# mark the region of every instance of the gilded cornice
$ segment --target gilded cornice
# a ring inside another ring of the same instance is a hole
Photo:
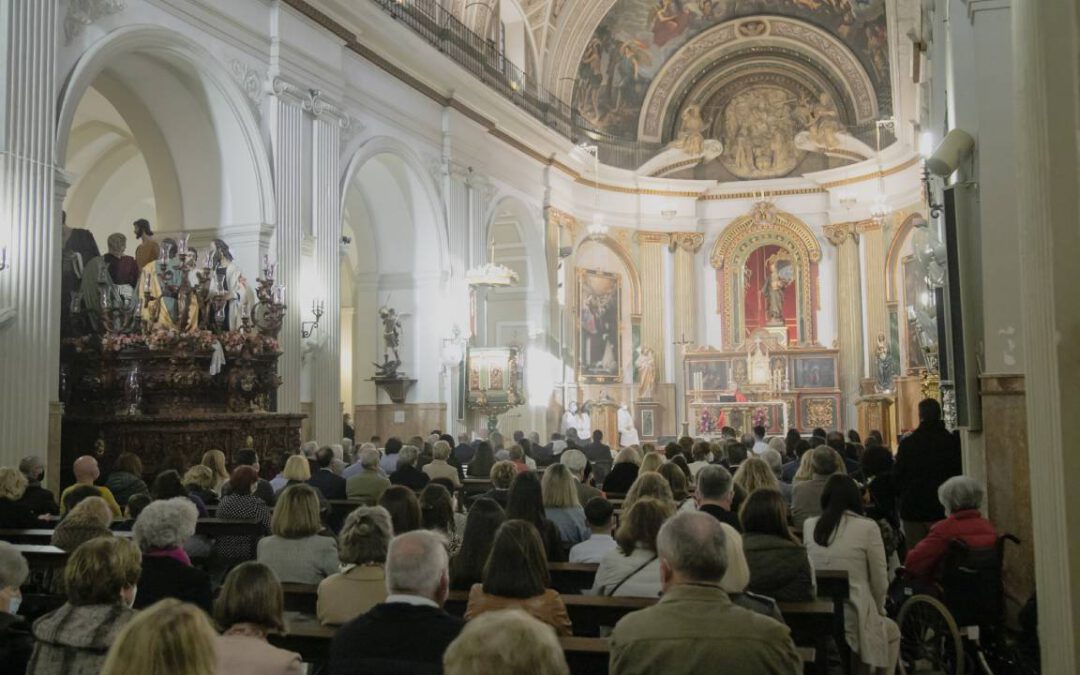
[[[665,245],[669,244],[671,237],[671,233],[666,232],[646,231],[637,231],[634,236],[635,241],[641,244],[658,244]]]
[[[818,262],[821,257],[821,250],[817,240],[812,231],[797,217],[777,209],[770,202],[762,201],[755,204],[750,214],[737,218],[727,225],[713,246],[709,261],[715,269],[721,269],[736,249],[752,236],[763,240],[775,236],[800,244],[807,254],[809,262]]]
[[[883,221],[878,219],[865,219],[867,220],[858,221],[855,225],[855,229],[857,234],[879,231],[883,228]]]
[[[704,242],[704,234],[695,232],[677,232],[670,235],[669,249],[673,251],[677,248],[683,250],[692,254],[696,254],[701,248]]]
[[[547,207],[549,222],[554,225],[560,228],[564,228],[568,229],[572,237],[576,237],[576,233],[578,229],[578,219],[570,213],[561,210],[552,206]]]
[[[850,237],[853,241],[858,242],[858,223],[854,222],[840,222],[842,223],[827,224],[822,228],[829,242],[835,246],[841,246]]]

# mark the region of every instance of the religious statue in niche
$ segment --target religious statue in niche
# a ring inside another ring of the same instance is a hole
[[[763,289],[766,302],[766,325],[773,326],[784,326],[784,291],[794,280],[794,266],[791,259],[784,251],[773,255],[766,261],[767,273],[766,285]]]
[[[399,350],[402,326],[396,310],[387,306],[383,306],[378,310],[380,319],[383,325],[383,333],[385,348],[382,364],[374,363],[376,370],[375,379],[396,379],[401,376],[397,369],[401,364]]]
[[[618,274],[582,269],[579,273],[578,303],[579,309],[579,376],[585,379],[601,382],[618,380],[621,368],[620,311],[620,278]]]
[[[891,392],[893,374],[892,369],[893,361],[889,345],[884,334],[879,332],[876,339],[875,355],[877,375],[875,385],[876,393],[887,393]]]
[[[638,392],[639,399],[644,400],[652,400],[656,382],[656,363],[655,354],[651,348],[642,346],[638,351],[638,355],[635,364],[638,374],[639,383]]]

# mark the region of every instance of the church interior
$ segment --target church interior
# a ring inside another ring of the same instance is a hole
[[[366,445],[386,461],[405,440],[440,463],[439,442],[451,448],[453,508],[463,524],[476,494],[492,487],[497,471],[474,478],[457,450],[487,444],[544,472],[544,492],[559,454],[579,447],[619,519],[629,517],[620,490],[601,486],[604,471],[653,451],[689,465],[682,496],[693,503],[698,461],[722,463],[743,487],[728,445],[741,442],[752,460],[772,441],[791,468],[833,433],[859,489],[872,491],[865,455],[873,438],[890,465],[917,444],[932,399],[961,463],[955,468],[980,491],[979,516],[1017,539],[996,552],[1002,639],[955,636],[957,652],[1013,648],[1027,630],[1037,645],[994,671],[1080,673],[1080,482],[1080,455],[1067,449],[1065,420],[1080,411],[1080,310],[1068,271],[1080,254],[1080,5],[1065,0],[12,0],[0,4],[0,97],[0,467],[40,466],[30,481],[59,495],[80,484],[101,485],[133,455],[152,498],[164,471],[185,476],[213,450],[225,455],[225,480],[253,449],[259,483],[283,478],[297,453],[339,474],[342,493],[320,506],[334,534],[356,506],[349,469],[367,474]],[[924,669],[900,609],[896,653],[880,665],[835,634],[799,647],[806,672],[963,672],[959,658]],[[0,503],[0,535],[30,560],[29,585],[49,562],[46,514],[31,529],[8,520]],[[629,666],[601,645],[562,647],[570,672],[662,672]],[[311,672],[354,673],[321,657],[330,643],[317,626],[270,642],[301,653]],[[943,451],[910,470],[925,484],[945,461]],[[891,519],[915,549],[906,521],[939,520],[904,515],[904,496]],[[597,461],[590,448],[608,446],[612,455]],[[85,481],[87,458],[101,474]]]

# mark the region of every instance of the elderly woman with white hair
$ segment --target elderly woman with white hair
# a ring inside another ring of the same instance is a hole
[[[19,551],[12,545],[6,542],[0,542],[0,672],[9,673],[24,673],[33,648],[33,639],[26,621],[17,614],[22,597],[20,588],[29,575],[28,563]]]
[[[142,553],[142,573],[134,605],[136,609],[147,607],[164,598],[174,598],[194,604],[210,613],[212,606],[212,595],[209,575],[194,567],[184,547],[185,542],[194,535],[198,513],[194,504],[184,496],[164,500],[157,500],[146,506],[139,515],[133,528],[134,539]]]
[[[938,490],[938,498],[948,517],[932,525],[927,536],[908,552],[905,562],[905,570],[909,576],[930,582],[939,580],[942,572],[942,565],[951,540],[959,539],[972,549],[995,547],[997,540],[997,533],[994,526],[980,514],[984,494],[983,487],[975,480],[966,476],[954,476],[943,483]]]

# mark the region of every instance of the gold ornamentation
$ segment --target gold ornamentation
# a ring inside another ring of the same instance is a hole
[[[803,426],[812,427],[832,428],[834,425],[834,401],[831,399],[810,399],[806,401],[806,419]]]
[[[635,240],[640,244],[659,244],[668,245],[672,234],[666,232],[644,231],[637,231],[634,236]]]
[[[844,222],[840,223],[828,224],[824,226],[823,230],[829,242],[835,246],[841,246],[850,236],[857,244],[858,240],[858,234],[855,222]]]
[[[681,249],[692,254],[696,254],[702,247],[704,240],[704,235],[701,233],[687,232],[677,232],[670,235],[669,249],[673,251],[677,248]]]

